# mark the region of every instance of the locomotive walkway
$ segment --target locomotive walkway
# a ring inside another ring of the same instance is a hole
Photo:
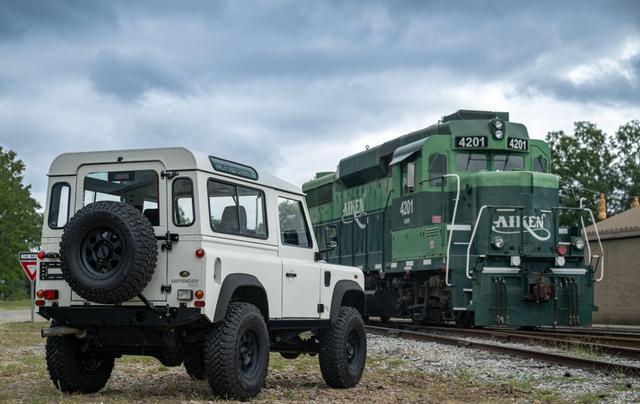
[[[373,322],[366,326],[367,332],[382,335],[392,335],[403,338],[421,341],[428,341],[483,350],[485,351],[539,360],[544,362],[586,369],[622,373],[640,378],[640,366],[619,362],[615,363],[597,358],[585,358],[559,353],[506,345],[495,340],[517,341],[545,345],[566,346],[577,347],[592,352],[640,360],[640,334],[631,335],[627,332],[625,336],[615,335],[591,335],[587,332],[567,332],[527,331],[500,329],[459,329],[443,327],[437,327],[417,326],[405,323],[394,323],[381,326]],[[480,341],[476,339],[491,339],[491,342]]]

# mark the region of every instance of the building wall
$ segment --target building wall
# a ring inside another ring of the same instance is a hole
[[[605,273],[603,281],[595,285],[595,302],[599,307],[599,311],[593,313],[593,324],[615,324],[640,325],[640,237],[632,238],[603,240],[605,260]],[[591,241],[592,254],[599,254],[597,243]]]

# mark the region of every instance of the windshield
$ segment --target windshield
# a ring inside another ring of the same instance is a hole
[[[482,154],[465,153],[457,155],[456,163],[458,171],[475,172],[487,169],[487,159],[486,155]]]
[[[498,154],[494,156],[494,160],[493,169],[496,171],[501,171],[524,170],[524,160],[521,155],[507,154]]]

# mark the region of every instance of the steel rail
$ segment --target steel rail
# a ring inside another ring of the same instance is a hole
[[[640,367],[617,363],[613,363],[595,359],[580,358],[567,355],[527,349],[486,342],[472,341],[462,338],[425,332],[407,330],[400,328],[395,328],[372,326],[365,326],[367,332],[380,335],[395,335],[403,338],[421,341],[427,341],[482,350],[490,352],[515,356],[531,359],[536,359],[544,362],[591,370],[598,370],[608,372],[618,372],[633,376],[640,377]]]

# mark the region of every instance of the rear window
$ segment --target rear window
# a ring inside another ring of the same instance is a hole
[[[482,154],[465,153],[463,154],[458,154],[456,161],[457,171],[476,172],[487,169],[487,159],[486,155]]]
[[[501,155],[495,155],[494,160],[494,171],[501,171],[524,170],[524,158],[520,155],[507,154],[505,155],[499,154]]]
[[[160,219],[158,202],[159,198],[159,185],[158,174],[153,170],[137,170],[135,171],[123,171],[95,172],[87,174],[84,180],[83,202],[84,206],[100,201],[117,201],[129,204],[140,210],[153,226],[159,226]]]

